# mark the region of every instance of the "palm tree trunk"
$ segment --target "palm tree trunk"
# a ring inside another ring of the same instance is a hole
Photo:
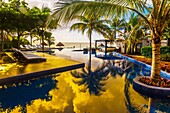
[[[134,46],[134,53],[137,53],[137,43],[135,43]]]
[[[127,49],[127,53],[130,54],[131,54],[131,44],[129,44]]]
[[[20,49],[20,38],[21,34],[19,33],[18,32],[17,41],[18,39],[17,44],[17,48]]]
[[[89,69],[89,73],[91,73],[91,41],[92,43],[91,38],[92,33],[90,31],[89,38],[89,42],[90,40],[89,45],[89,64],[88,65]]]
[[[131,50],[131,54],[134,54],[135,44],[132,43]]]
[[[44,31],[42,27],[42,50],[44,53]]]
[[[30,39],[31,45],[32,47],[32,41],[33,37],[34,36],[30,35]]]
[[[160,75],[160,69],[161,71],[160,64],[160,48],[161,44],[160,37],[156,36],[154,36],[152,42],[152,67],[151,74],[151,78],[156,80],[160,80],[161,76]]]
[[[3,37],[3,30],[1,30],[1,44],[0,51],[3,51],[3,40],[4,42]]]
[[[114,34],[114,39],[116,39],[116,27],[115,25]]]
[[[167,46],[170,46],[170,38],[168,38],[167,41]]]
[[[39,42],[41,46],[42,40],[42,38],[41,37],[43,36],[40,36]]]

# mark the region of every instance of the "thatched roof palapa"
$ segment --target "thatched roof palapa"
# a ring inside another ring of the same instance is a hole
[[[100,43],[99,46],[102,47],[105,45],[102,43]]]
[[[55,46],[64,46],[64,44],[60,42]]]

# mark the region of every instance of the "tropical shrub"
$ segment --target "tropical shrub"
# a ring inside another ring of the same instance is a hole
[[[163,46],[160,48],[161,54],[170,54],[170,46]]]
[[[141,55],[145,56],[146,57],[151,58],[152,56],[152,47],[150,46],[145,46],[141,48]]]
[[[161,60],[164,61],[170,61],[170,54],[161,54]]]
[[[161,60],[169,61],[168,58],[169,60],[170,54],[170,47],[168,46],[163,46],[160,48],[161,56]],[[150,46],[144,46],[146,47],[142,47],[141,51],[141,55],[142,55],[148,58],[152,58],[152,47]],[[167,59],[168,60],[166,60],[166,59]]]
[[[9,43],[11,47],[17,48],[18,47],[17,42],[18,44],[18,40],[17,37],[14,37],[12,41],[10,42]],[[28,45],[29,43],[30,42],[26,39],[22,37],[20,37],[20,45]],[[6,48],[5,47],[5,49],[6,49]]]

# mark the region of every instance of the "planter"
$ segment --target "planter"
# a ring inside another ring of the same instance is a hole
[[[170,98],[170,88],[166,88],[153,86],[145,84],[139,81],[140,77],[136,77],[138,78],[134,78],[133,81],[133,89],[138,92],[144,95],[148,96],[152,98]]]

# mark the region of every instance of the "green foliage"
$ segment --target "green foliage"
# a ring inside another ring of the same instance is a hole
[[[3,47],[9,48],[10,47],[15,47],[19,48],[20,45],[24,43],[20,42],[21,41],[22,41],[21,37],[23,36],[30,35],[31,38],[36,36],[39,35],[43,37],[45,28],[46,30],[46,22],[48,18],[50,15],[50,9],[46,7],[42,7],[42,9],[40,9],[37,7],[29,8],[27,3],[23,0],[9,0],[8,2],[4,2],[0,3],[0,16],[0,31],[3,31],[1,36],[3,40],[4,40],[4,33],[12,34],[11,35],[12,37],[14,33],[15,34],[17,35],[17,39],[16,39],[11,42],[6,43],[5,41],[3,42],[3,46],[1,47],[0,48],[4,49]],[[51,23],[50,25],[52,25],[48,27],[49,29],[51,26],[54,28]],[[9,45],[10,44],[12,45]]]
[[[152,33],[151,32],[152,37],[152,41],[154,38],[154,40],[161,39],[162,37],[163,31],[165,30],[167,22],[170,20],[169,15],[170,13],[169,0],[151,0],[152,8],[147,4],[146,0],[95,0],[91,1],[73,0],[59,0],[55,6],[55,9],[52,15],[53,18],[54,16],[56,20],[60,22],[67,22],[72,21],[75,15],[88,16],[92,16],[92,14],[95,10],[95,15],[106,18],[108,17],[112,18],[115,16],[120,16],[124,17],[128,15],[125,14],[129,14],[129,10],[136,13],[137,14],[141,17],[141,19],[145,21],[145,23],[149,28]],[[160,75],[160,70],[158,66],[154,64],[158,63],[159,65],[159,58],[157,62],[156,60],[153,65],[152,78],[161,78]],[[157,55],[156,53],[154,57],[159,57],[159,50]],[[138,32],[136,36],[138,36],[142,32]],[[137,23],[141,23],[140,19]],[[159,47],[155,47],[156,49],[160,49]],[[157,43],[155,40],[153,44]],[[148,54],[146,54],[150,56],[152,55]],[[142,53],[144,54],[143,50]]]
[[[168,54],[161,54],[161,60],[164,61],[170,61],[170,53]]]
[[[141,55],[145,56],[146,57],[151,58],[152,56],[152,47],[150,46],[144,46],[146,47],[142,47],[141,50]]]
[[[130,13],[130,17],[128,22],[127,22],[125,27],[126,31],[125,36],[125,40],[127,44],[127,53],[134,54],[136,51],[135,45],[136,46],[139,42],[140,44],[142,37],[143,39],[145,35],[146,37],[146,32],[145,34],[146,30],[145,32],[146,29],[143,29],[147,27],[142,21],[140,22],[139,22],[140,20],[139,15],[134,14],[136,13]]]
[[[49,49],[51,45],[54,44],[55,44],[55,39],[56,38],[52,37],[52,33],[50,32],[45,31],[47,32],[44,33],[45,39],[43,40],[47,41],[49,47]]]
[[[17,43],[18,41],[16,36],[9,44],[11,47],[17,48]],[[29,44],[29,41],[26,39],[22,37],[21,36],[20,43],[21,45],[25,45]]]
[[[102,37],[108,38],[109,38],[109,37],[108,33],[112,32],[112,31],[107,24],[108,20],[100,20],[99,16],[98,18],[94,13],[92,17],[84,16],[75,16],[75,19],[78,19],[80,22],[73,24],[70,28],[70,30],[78,30],[78,32],[81,32],[83,34],[86,32],[88,36],[89,40],[91,36],[90,36],[93,31],[95,31],[100,34],[104,36]]]
[[[170,54],[170,46],[163,46],[160,48],[161,54]]]
[[[168,46],[163,46],[160,48],[161,54],[161,60],[166,61],[170,61],[170,47]],[[149,58],[152,58],[152,47],[150,46],[144,46],[146,47],[142,47],[141,52],[142,55]]]

